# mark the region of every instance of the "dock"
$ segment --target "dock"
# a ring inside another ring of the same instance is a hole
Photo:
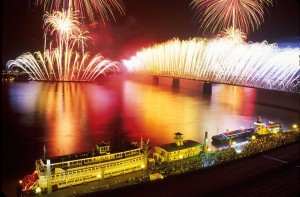
[[[83,195],[84,197],[99,196],[120,196],[124,197],[141,196],[147,197],[160,196],[183,196],[187,197],[192,196],[266,196],[295,196],[299,195],[300,191],[300,141],[281,147],[243,159],[237,160],[224,164],[201,170],[175,176],[170,176],[162,181],[148,183],[144,183],[108,191],[104,191],[94,194],[89,194]]]

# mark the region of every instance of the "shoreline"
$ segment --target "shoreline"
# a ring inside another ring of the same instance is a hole
[[[290,167],[296,166],[299,175],[300,160],[299,155],[300,147],[299,132],[293,134],[297,136],[294,141],[248,155],[244,156],[238,156],[241,154],[236,154],[236,158],[226,160],[207,167],[201,167],[197,169],[188,168],[193,164],[193,161],[197,161],[203,159],[206,155],[204,154],[184,159],[183,166],[180,160],[169,164],[169,168],[179,166],[179,162],[181,167],[176,169],[176,173],[167,174],[166,179],[153,181],[142,179],[147,176],[142,176],[141,171],[122,175],[102,180],[101,182],[95,181],[82,185],[74,186],[59,190],[56,191],[51,194],[41,194],[44,196],[72,196],[75,194],[79,196],[96,196],[100,195],[107,196],[119,196],[118,194],[122,193],[122,196],[139,196],[132,194],[132,191],[138,191],[139,195],[148,190],[147,194],[143,194],[143,196],[155,196],[160,194],[151,191],[158,191],[162,190],[166,187],[167,194],[163,196],[172,196],[185,191],[185,189],[179,190],[176,185],[185,184],[189,182],[192,184],[185,187],[194,187],[189,189],[194,194],[190,196],[196,195],[198,184],[204,184],[204,180],[208,180],[212,183],[202,187],[205,196],[216,195],[228,186],[225,185],[214,183],[214,181],[219,182],[218,179],[224,179],[215,171],[222,171],[218,173],[229,173],[225,171],[233,171],[232,173],[238,173],[234,170],[237,168],[243,173],[242,177],[234,177],[227,175],[232,184],[239,184],[243,188],[243,184],[251,184],[256,181],[264,182],[267,177],[272,177],[274,173],[277,174],[284,173],[290,170]],[[275,152],[282,152],[282,150],[285,154],[280,153],[279,156],[282,155],[293,156],[290,160],[290,158],[285,162],[280,162],[283,158],[275,159],[270,159]],[[232,190],[228,191],[228,195],[237,192],[242,192],[241,188],[236,191]],[[269,163],[263,167],[259,164],[262,160]],[[217,151],[210,154],[212,159]],[[189,181],[189,179],[196,179],[197,182]],[[252,168],[251,173],[248,173],[248,168]],[[221,152],[225,152],[230,153],[230,149]],[[258,162],[254,162],[250,160],[258,160]],[[127,181],[134,177],[133,181]],[[244,162],[252,164],[245,165]],[[152,173],[147,170],[148,175]],[[255,165],[260,165],[258,169]],[[100,186],[101,191],[98,191]],[[299,193],[300,190],[296,188]],[[272,181],[271,179],[266,182]],[[209,174],[215,174],[212,176]],[[174,188],[176,191],[174,194]]]
[[[222,192],[222,196],[235,196],[240,195],[247,196],[264,195],[266,191],[270,192],[278,186],[277,184],[272,187],[272,183],[280,179],[284,180],[281,185],[280,192],[286,192],[286,196],[296,196],[300,191],[299,184],[292,179],[288,180],[291,172],[294,178],[299,178],[299,156],[300,141],[298,141],[279,147],[247,157],[220,164],[215,166],[177,175],[167,177],[164,181],[147,182],[130,186],[88,194],[83,194],[84,197],[97,196],[124,196],[124,197],[131,196],[160,196],[158,195],[171,196],[177,195],[194,196],[198,195],[205,196],[209,196],[220,195]],[[275,162],[262,156],[268,154],[281,153],[292,154],[290,150],[294,150],[293,158],[287,164],[279,163],[272,164]],[[259,171],[254,161],[263,159],[264,159],[273,166],[266,165],[267,168]],[[234,175],[240,173],[244,168],[246,173],[239,177]],[[253,163],[253,166],[249,165],[245,168],[245,163]],[[221,173],[228,175],[226,176],[221,176]],[[271,186],[264,189],[265,185]],[[253,190],[248,190],[250,186]]]

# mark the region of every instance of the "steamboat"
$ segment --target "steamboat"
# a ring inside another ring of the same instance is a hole
[[[46,192],[48,193],[56,190],[97,180],[141,170],[147,166],[147,156],[148,148],[147,144],[139,144],[131,145],[124,151],[114,153],[110,151],[110,144],[102,142],[102,143],[96,145],[96,150],[75,154],[53,157],[39,159],[35,163],[35,171],[31,174],[26,176],[20,181],[22,188],[22,193],[30,195],[38,191],[42,193]]]

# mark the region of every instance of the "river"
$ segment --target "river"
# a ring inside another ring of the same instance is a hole
[[[7,196],[16,196],[15,190],[18,180],[35,169],[35,160],[43,156],[43,147],[46,147],[46,156],[51,156],[81,152],[93,149],[101,141],[110,142],[114,149],[118,149],[125,140],[125,144],[143,138],[144,142],[149,141],[150,146],[174,142],[174,133],[179,132],[183,133],[184,139],[190,139],[203,143],[205,131],[208,131],[208,137],[223,132],[227,129],[234,130],[243,127],[253,126],[253,123],[259,115],[265,121],[282,122],[284,129],[289,129],[293,123],[299,123],[299,94],[287,93],[218,84],[213,84],[212,95],[206,95],[202,93],[203,84],[199,81],[185,80],[180,80],[180,89],[172,89],[172,78],[159,78],[159,85],[153,85],[151,77],[143,76],[136,76],[128,79],[111,77],[101,81],[91,83],[69,82],[2,82],[2,121],[1,126],[2,140],[1,144],[2,158],[2,189]],[[212,150],[217,148],[209,144]]]

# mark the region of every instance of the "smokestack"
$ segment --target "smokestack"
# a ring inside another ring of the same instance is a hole
[[[50,194],[52,193],[52,190],[51,177],[52,179],[51,174],[51,164],[49,159],[47,159],[47,167],[46,165],[47,169],[47,193]]]

